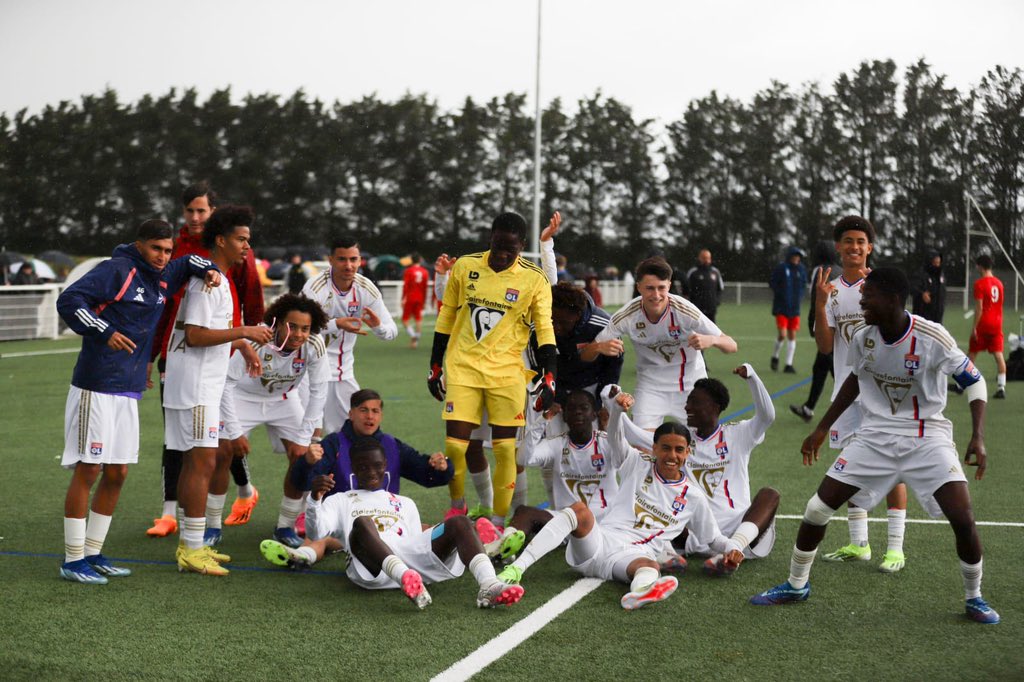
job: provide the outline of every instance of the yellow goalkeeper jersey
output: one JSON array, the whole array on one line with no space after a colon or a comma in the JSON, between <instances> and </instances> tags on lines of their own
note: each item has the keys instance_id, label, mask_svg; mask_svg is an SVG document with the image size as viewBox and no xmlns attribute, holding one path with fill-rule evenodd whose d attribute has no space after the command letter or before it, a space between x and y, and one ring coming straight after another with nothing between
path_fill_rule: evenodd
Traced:
<instances>
[{"instance_id":1,"label":"yellow goalkeeper jersey","mask_svg":"<svg viewBox=\"0 0 1024 682\"><path fill-rule=\"evenodd\" d=\"M488 265L489 251L460 257L452 268L443 299L443 306L437 320L436 331L451 336L446 353L446 381L451 384L483 388L496 388L522 381L524 368L522 354L529 341L532 323L535 328L539 345L555 344L551 315L551 287L541 267L521 257L503 272L495 272Z\"/></svg>"}]
</instances>

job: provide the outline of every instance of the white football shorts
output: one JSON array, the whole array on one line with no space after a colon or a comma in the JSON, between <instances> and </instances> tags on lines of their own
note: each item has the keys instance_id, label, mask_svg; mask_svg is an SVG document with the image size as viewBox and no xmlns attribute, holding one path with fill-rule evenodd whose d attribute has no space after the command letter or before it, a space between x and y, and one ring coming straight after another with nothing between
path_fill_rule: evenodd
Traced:
<instances>
[{"instance_id":1,"label":"white football shorts","mask_svg":"<svg viewBox=\"0 0 1024 682\"><path fill-rule=\"evenodd\" d=\"M599 523L595 523L593 530L581 539L570 535L566 555L566 560L572 568L586 576L609 580L627 581L624 573L620 575L616 568L626 566L635 559L644 558L656 561L656 551L650 544L642 545L631 544L635 538L602 528Z\"/></svg>"},{"instance_id":2,"label":"white football shorts","mask_svg":"<svg viewBox=\"0 0 1024 682\"><path fill-rule=\"evenodd\" d=\"M328 381L324 411L322 431L325 436L340 430L348 416L351 397L360 387L357 381L353 378L340 381ZM301 401L302 406L308 401L308 397ZM306 386L306 392L308 396L308 382L303 382ZM303 388L301 383L298 391Z\"/></svg>"},{"instance_id":3,"label":"white football shorts","mask_svg":"<svg viewBox=\"0 0 1024 682\"><path fill-rule=\"evenodd\" d=\"M465 567L455 550L444 560L432 552L431 537L434 529L430 528L408 539L404 539L394 533L384 533L382 538L399 558L411 569L416 570L421 576L425 584L437 583L459 577L464 573ZM353 555L345 573L353 583L365 589L400 589L400 584L393 580L382 570L375 576Z\"/></svg>"},{"instance_id":4,"label":"white football shorts","mask_svg":"<svg viewBox=\"0 0 1024 682\"><path fill-rule=\"evenodd\" d=\"M236 398L235 407L239 425L244 435L248 436L256 426L265 425L272 448L275 452L282 453L286 452L282 439L302 445L309 445L310 438L302 433L302 425L305 414L300 400L290 398L271 401L252 401Z\"/></svg>"},{"instance_id":5,"label":"white football shorts","mask_svg":"<svg viewBox=\"0 0 1024 682\"><path fill-rule=\"evenodd\" d=\"M631 419L640 429L653 430L663 423L666 417L671 417L682 424L686 425L685 401L686 395L680 391L674 390L670 391L646 389L638 386L633 394L635 400L631 413Z\"/></svg>"},{"instance_id":6,"label":"white football shorts","mask_svg":"<svg viewBox=\"0 0 1024 682\"><path fill-rule=\"evenodd\" d=\"M840 450L849 445L860 426L862 419L862 415L859 402L855 402L840 415L832 426L829 433L829 444L830 448Z\"/></svg>"},{"instance_id":7,"label":"white football shorts","mask_svg":"<svg viewBox=\"0 0 1024 682\"><path fill-rule=\"evenodd\" d=\"M65 443L61 464L64 468L72 468L79 462L90 464L133 464L138 462L139 438L138 401L133 398L89 391L71 385L67 396L65 412Z\"/></svg>"},{"instance_id":8,"label":"white football shorts","mask_svg":"<svg viewBox=\"0 0 1024 682\"><path fill-rule=\"evenodd\" d=\"M222 426L220 419L220 410L219 405L196 406L186 409L165 408L165 442L168 449L186 452L193 448L217 448Z\"/></svg>"}]
</instances>

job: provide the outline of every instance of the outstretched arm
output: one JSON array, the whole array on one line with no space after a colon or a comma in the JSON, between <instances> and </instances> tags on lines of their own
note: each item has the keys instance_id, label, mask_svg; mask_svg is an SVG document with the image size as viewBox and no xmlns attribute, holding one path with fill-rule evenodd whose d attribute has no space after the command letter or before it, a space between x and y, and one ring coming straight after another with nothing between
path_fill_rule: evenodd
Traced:
<instances>
[{"instance_id":1,"label":"outstretched arm","mask_svg":"<svg viewBox=\"0 0 1024 682\"><path fill-rule=\"evenodd\" d=\"M751 420L752 435L755 441L760 441L769 427L775 420L775 409L769 393L757 374L750 364L746 363L736 368L733 372L746 380L751 391L755 412L754 416Z\"/></svg>"}]
</instances>

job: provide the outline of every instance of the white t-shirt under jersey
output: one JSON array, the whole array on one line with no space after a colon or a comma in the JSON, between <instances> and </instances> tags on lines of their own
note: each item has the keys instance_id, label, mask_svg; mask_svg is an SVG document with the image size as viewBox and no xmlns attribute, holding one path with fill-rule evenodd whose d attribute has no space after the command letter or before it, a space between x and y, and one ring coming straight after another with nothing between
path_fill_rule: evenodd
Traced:
<instances>
[{"instance_id":1,"label":"white t-shirt under jersey","mask_svg":"<svg viewBox=\"0 0 1024 682\"><path fill-rule=\"evenodd\" d=\"M946 405L948 376L965 371L976 372L971 362L943 326L908 313L907 328L901 338L891 344L885 343L877 326L864 326L854 336L850 351L851 370L858 376L862 417L861 432L874 431L888 434L918 437L941 435L952 440L952 423L941 414Z\"/></svg>"},{"instance_id":2,"label":"white t-shirt under jersey","mask_svg":"<svg viewBox=\"0 0 1024 682\"><path fill-rule=\"evenodd\" d=\"M163 400L163 406L173 409L190 409L200 405L211 406L220 404L226 378L231 351L229 343L203 347L191 347L185 341L185 325L192 325L213 330L226 330L231 328L233 323L233 301L230 287L225 283L216 287L207 287L202 279L193 278L189 281L169 338Z\"/></svg>"},{"instance_id":3,"label":"white t-shirt under jersey","mask_svg":"<svg viewBox=\"0 0 1024 682\"><path fill-rule=\"evenodd\" d=\"M338 328L335 319L343 317L361 318L364 309L371 309L380 318L380 325L370 330L380 339L388 341L397 337L397 326L383 302L380 291L371 281L362 275L357 274L348 292L341 292L335 286L331 277L331 269L326 270L308 281L303 288L302 295L318 302L330 318L327 327L322 333L328 355L329 381L354 380L354 348L360 335L350 333Z\"/></svg>"},{"instance_id":4,"label":"white t-shirt under jersey","mask_svg":"<svg viewBox=\"0 0 1024 682\"><path fill-rule=\"evenodd\" d=\"M687 339L692 333L721 336L722 330L687 300L669 293L669 303L659 320L651 322L644 311L641 298L635 298L613 315L607 328L598 334L595 340L599 342L624 337L631 338L637 357L637 389L689 392L696 381L707 376L706 368L702 353L687 346Z\"/></svg>"},{"instance_id":5,"label":"white t-shirt under jersey","mask_svg":"<svg viewBox=\"0 0 1024 682\"><path fill-rule=\"evenodd\" d=\"M850 284L841 276L831 281L834 288L825 307L828 326L834 330L833 353L834 386L832 394L832 401L836 397L843 383L850 373L849 356L850 343L856 330L863 326L863 312L860 306L861 290L864 282L862 278Z\"/></svg>"}]
</instances>

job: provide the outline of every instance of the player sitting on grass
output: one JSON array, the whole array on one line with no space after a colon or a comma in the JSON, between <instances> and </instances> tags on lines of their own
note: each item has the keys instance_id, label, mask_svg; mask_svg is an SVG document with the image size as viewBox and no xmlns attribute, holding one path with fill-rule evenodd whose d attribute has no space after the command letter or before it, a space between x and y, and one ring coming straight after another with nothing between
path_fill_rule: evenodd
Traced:
<instances>
[{"instance_id":1,"label":"player sitting on grass","mask_svg":"<svg viewBox=\"0 0 1024 682\"><path fill-rule=\"evenodd\" d=\"M292 483L289 475L295 461L304 455L314 437L319 438L327 390L328 364L325 345L320 333L327 322L327 316L317 302L299 295L283 294L265 312L265 323L274 328L274 340L266 344L252 344L261 361L261 374L255 377L247 376L245 358L238 354L232 357L221 405L224 433L222 442L230 451L228 455L238 457L249 453L249 433L258 425L265 425L274 451L286 453L289 464L284 480L284 492L274 537L285 536L294 539L294 546L302 544L294 530L295 521L304 503L304 491ZM216 545L221 533L220 518L207 516L206 544ZM308 400L304 406L297 396L296 388L305 377L308 388Z\"/></svg>"},{"instance_id":2,"label":"player sitting on grass","mask_svg":"<svg viewBox=\"0 0 1024 682\"><path fill-rule=\"evenodd\" d=\"M379 394L371 389L361 389L352 395L349 416L340 431L329 435L320 443L312 443L304 456L295 461L290 472L291 486L294 490L309 491L317 484L325 486L327 496L348 491L354 488L350 453L353 443L361 438L370 437L380 442L387 458L385 487L392 493L399 493L401 477L429 488L447 485L451 478L453 469L443 453L423 454L380 429L383 413L383 402ZM332 538L302 541L294 532L282 533L280 527L275 533L275 540L264 540L260 546L265 559L276 565L294 567L307 567L322 559L327 552L341 549Z\"/></svg>"},{"instance_id":3,"label":"player sitting on grass","mask_svg":"<svg viewBox=\"0 0 1024 682\"><path fill-rule=\"evenodd\" d=\"M205 284L220 288L221 276L209 261L195 256L170 260L173 245L171 225L161 220L147 220L139 226L135 243L118 246L111 257L63 291L57 301L57 311L72 330L83 337L81 350L74 370L65 409L65 445L61 465L74 471L65 498L64 521L65 559L59 572L64 579L89 584L106 584L108 576L128 576L131 570L111 565L101 552L129 465L138 461L139 434L138 402L147 386L146 370L155 330L167 298L177 292L193 275L206 278ZM89 494L98 477L100 481L89 509Z\"/></svg>"},{"instance_id":4,"label":"player sitting on grass","mask_svg":"<svg viewBox=\"0 0 1024 682\"><path fill-rule=\"evenodd\" d=\"M748 559L766 557L772 550L776 536L774 520L779 503L779 494L774 488L764 487L751 499L749 472L749 462L753 449L764 440L765 432L774 421L775 412L770 395L751 366L745 363L733 371L747 382L754 401L754 418L722 425L718 420L730 403L729 391L719 380L707 378L698 380L687 398L686 409L688 424L695 433L693 452L686 462L687 476L707 494L717 522L723 533L730 535ZM631 445L651 449L651 434L633 425L625 415L621 423ZM717 554L704 562L705 573L717 576L731 574L738 566L726 561L723 554ZM711 549L684 530L677 544L688 554L709 554Z\"/></svg>"},{"instance_id":5,"label":"player sitting on grass","mask_svg":"<svg viewBox=\"0 0 1024 682\"><path fill-rule=\"evenodd\" d=\"M966 449L965 464L978 467L974 478L980 481L987 465L983 434L986 393L985 381L943 326L908 313L904 308L910 285L905 274L897 268L878 268L868 275L859 300L864 313L864 327L855 332L850 342L849 361L851 371L835 400L812 434L805 439L801 449L806 466L818 459L818 452L836 418L859 396L864 419L849 445L843 449L807 505L792 555L789 580L750 599L756 605L774 605L807 600L810 590L808 575L818 547L834 512L851 497L863 508L873 507L897 482L904 481L914 490L923 507L934 516L944 513L954 531L965 591L967 616L978 623L997 624L1000 616L981 598L982 550L975 523L968 486L953 443L952 424L941 413L946 404L948 374L967 392L972 416L972 435Z\"/></svg>"},{"instance_id":6,"label":"player sitting on grass","mask_svg":"<svg viewBox=\"0 0 1024 682\"><path fill-rule=\"evenodd\" d=\"M355 481L354 489L322 499L325 493L320 487L313 490L307 510L307 532L314 540L334 535L341 541L351 559L346 572L352 582L365 589L399 589L422 610L432 600L424 585L459 577L468 568L478 583L477 606L483 608L514 604L522 598L524 588L499 581L469 518L465 516L453 517L434 527L423 529L416 503L412 499L387 491L387 458L379 442L372 438L362 438L353 444L350 453L351 470Z\"/></svg>"},{"instance_id":7,"label":"player sitting on grass","mask_svg":"<svg viewBox=\"0 0 1024 682\"><path fill-rule=\"evenodd\" d=\"M526 569L569 537L566 560L574 569L587 576L628 583L631 590L620 599L623 609L633 610L668 598L679 585L676 576L661 576L660 556L675 554L670 542L685 529L716 552L722 552L736 566L743 561L743 555L736 543L721 534L706 495L692 488L685 474L685 463L691 452L691 435L686 427L676 422L664 422L654 433L653 459L628 446L617 423L624 409L632 405L632 397L622 394L604 402L610 411L608 436L612 452L621 451L620 489L601 523L595 522L594 514L585 503L579 502L558 511L525 548L520 556L499 574L499 579L508 583L518 583ZM619 388L612 385L604 394L611 397Z\"/></svg>"},{"instance_id":8,"label":"player sitting on grass","mask_svg":"<svg viewBox=\"0 0 1024 682\"><path fill-rule=\"evenodd\" d=\"M530 414L528 418L528 431L517 454L518 464L522 466L551 466L553 474L554 509L566 508L578 501L588 506L597 521L602 519L619 490L616 473L621 462L609 449L606 435L594 429L597 407L594 394L582 389L575 389L568 394L562 415L570 431L564 435L553 438L543 438L546 425L545 417L549 419L557 405L543 416ZM487 545L489 555L507 558L518 553L527 537L532 537L554 517L551 511L522 505L515 509L511 520L500 539Z\"/></svg>"}]
</instances>

